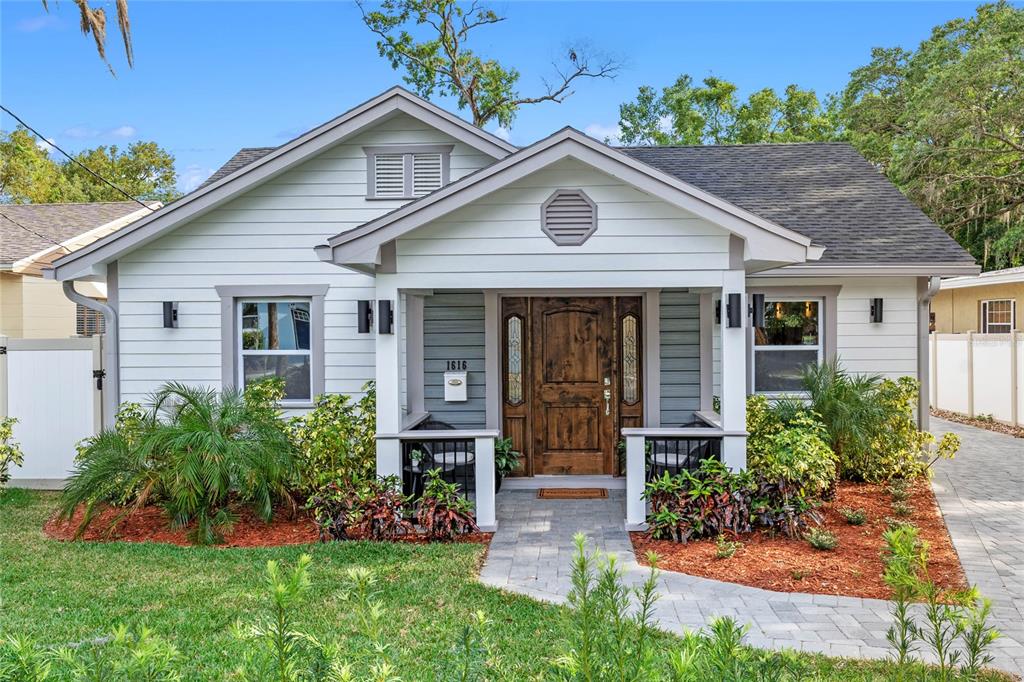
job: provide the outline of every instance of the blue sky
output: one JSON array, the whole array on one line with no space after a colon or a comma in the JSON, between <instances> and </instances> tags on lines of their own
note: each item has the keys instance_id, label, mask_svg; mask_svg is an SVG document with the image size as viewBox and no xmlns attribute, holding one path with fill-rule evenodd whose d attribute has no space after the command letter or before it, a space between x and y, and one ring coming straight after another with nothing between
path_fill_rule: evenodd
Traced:
<instances>
[{"instance_id":1,"label":"blue sky","mask_svg":"<svg viewBox=\"0 0 1024 682\"><path fill-rule=\"evenodd\" d=\"M92 39L79 34L75 6L51 1L48 15L39 0L0 1L0 100L67 150L153 139L176 156L181 189L192 189L241 146L274 146L401 81L380 56L355 4L339 2L162 2L129 0L136 61L135 69L127 69L113 18L107 47L118 76L113 78L95 54ZM665 86L683 72L700 79L711 74L736 82L743 94L769 85L780 90L793 81L822 95L842 88L851 70L868 61L872 46L916 46L939 23L972 13L977 3L773 3L505 2L492 5L508 21L481 30L473 45L480 53L519 67L523 93L536 91L567 44L584 42L622 59L626 65L617 80L582 82L576 95L563 104L544 104L523 110L508 133L513 143L526 144L568 124L602 137L615 129L619 104L634 97L639 85ZM14 121L3 115L0 127L10 131ZM102 2L112 17L114 2Z\"/></svg>"}]
</instances>

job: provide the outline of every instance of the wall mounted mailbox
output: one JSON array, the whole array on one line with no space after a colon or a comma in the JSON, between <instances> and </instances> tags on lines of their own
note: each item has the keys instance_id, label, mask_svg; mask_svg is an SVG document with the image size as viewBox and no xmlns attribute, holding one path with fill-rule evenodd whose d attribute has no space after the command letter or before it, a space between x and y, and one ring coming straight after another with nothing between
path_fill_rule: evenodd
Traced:
<instances>
[{"instance_id":1,"label":"wall mounted mailbox","mask_svg":"<svg viewBox=\"0 0 1024 682\"><path fill-rule=\"evenodd\" d=\"M466 402L468 398L467 386L468 382L468 373L465 371L448 371L444 373L444 398L445 402Z\"/></svg>"},{"instance_id":2,"label":"wall mounted mailbox","mask_svg":"<svg viewBox=\"0 0 1024 682\"><path fill-rule=\"evenodd\" d=\"M178 302L165 301L163 304L163 328L178 328Z\"/></svg>"}]
</instances>

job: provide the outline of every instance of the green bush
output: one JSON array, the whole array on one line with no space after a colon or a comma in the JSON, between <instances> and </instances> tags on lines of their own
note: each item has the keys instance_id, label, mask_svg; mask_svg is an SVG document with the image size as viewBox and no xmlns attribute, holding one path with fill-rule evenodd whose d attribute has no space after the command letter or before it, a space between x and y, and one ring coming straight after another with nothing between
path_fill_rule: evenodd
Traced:
<instances>
[{"instance_id":1,"label":"green bush","mask_svg":"<svg viewBox=\"0 0 1024 682\"><path fill-rule=\"evenodd\" d=\"M318 396L314 409L306 414L292 419L289 425L289 435L296 449L298 466L296 488L301 494L312 495L331 482L341 482L343 486L359 484L376 477L375 448L376 416L376 398L374 383L364 385L364 395L356 402L346 395L333 394Z\"/></svg>"},{"instance_id":2,"label":"green bush","mask_svg":"<svg viewBox=\"0 0 1024 682\"><path fill-rule=\"evenodd\" d=\"M828 433L812 412L793 407L793 401L786 401L772 406L764 396L751 396L747 403L747 428L748 432L747 465L752 473L772 481L782 481L805 497L816 498L831 487L836 477L836 458L827 441Z\"/></svg>"},{"instance_id":3,"label":"green bush","mask_svg":"<svg viewBox=\"0 0 1024 682\"><path fill-rule=\"evenodd\" d=\"M837 536L833 533L827 530L821 528L815 527L805 534L804 538L814 549L825 551L831 551L839 545Z\"/></svg>"},{"instance_id":4,"label":"green bush","mask_svg":"<svg viewBox=\"0 0 1024 682\"><path fill-rule=\"evenodd\" d=\"M21 466L23 462L23 454L18 443L13 440L13 427L17 419L8 417L0 419L0 491L5 488L10 479L9 469L11 465Z\"/></svg>"},{"instance_id":5,"label":"green bush","mask_svg":"<svg viewBox=\"0 0 1024 682\"><path fill-rule=\"evenodd\" d=\"M858 526L863 525L867 520L867 513L862 509L858 508L856 509L844 507L838 510L846 522L851 525Z\"/></svg>"},{"instance_id":6,"label":"green bush","mask_svg":"<svg viewBox=\"0 0 1024 682\"><path fill-rule=\"evenodd\" d=\"M240 503L252 509L261 519L271 520L274 502L288 498L287 485L294 475L292 448L275 404L281 393L281 386L257 384L244 392L229 390L221 392L169 382L152 395L150 409L141 421L127 420L118 428L103 432L85 445L61 497L60 513L68 519L80 505L85 505L85 515L78 532L84 531L102 505L112 503L127 506L125 511L153 503L162 506L174 527L190 527L189 538L201 545L222 540L222 531L234 521L233 503Z\"/></svg>"},{"instance_id":7,"label":"green bush","mask_svg":"<svg viewBox=\"0 0 1024 682\"><path fill-rule=\"evenodd\" d=\"M449 541L460 535L478 531L473 514L472 505L463 497L459 495L458 485L444 480L438 468L426 471L423 494L416 504L416 521L431 540Z\"/></svg>"}]
</instances>

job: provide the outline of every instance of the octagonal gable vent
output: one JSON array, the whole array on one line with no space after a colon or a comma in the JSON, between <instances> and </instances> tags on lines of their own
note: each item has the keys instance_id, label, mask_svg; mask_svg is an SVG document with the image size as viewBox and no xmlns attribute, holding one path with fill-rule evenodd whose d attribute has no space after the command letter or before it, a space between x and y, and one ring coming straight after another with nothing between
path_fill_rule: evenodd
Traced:
<instances>
[{"instance_id":1,"label":"octagonal gable vent","mask_svg":"<svg viewBox=\"0 0 1024 682\"><path fill-rule=\"evenodd\" d=\"M597 206L583 191L562 189L555 191L541 206L541 224L543 232L558 246L573 246L582 244L597 230Z\"/></svg>"}]
</instances>

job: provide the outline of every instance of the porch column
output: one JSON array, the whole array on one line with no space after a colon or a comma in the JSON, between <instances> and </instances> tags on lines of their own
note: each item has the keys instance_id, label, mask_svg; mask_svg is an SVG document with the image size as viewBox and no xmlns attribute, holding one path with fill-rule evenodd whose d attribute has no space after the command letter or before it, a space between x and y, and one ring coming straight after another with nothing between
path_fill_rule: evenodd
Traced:
<instances>
[{"instance_id":1,"label":"porch column","mask_svg":"<svg viewBox=\"0 0 1024 682\"><path fill-rule=\"evenodd\" d=\"M493 436L475 438L475 510L476 522L482 531L493 531L497 529L495 491L495 440Z\"/></svg>"},{"instance_id":2,"label":"porch column","mask_svg":"<svg viewBox=\"0 0 1024 682\"><path fill-rule=\"evenodd\" d=\"M646 501L643 497L645 482L646 454L645 450L646 440L645 436L629 435L626 439L626 514L625 527L627 531L640 530L646 530Z\"/></svg>"},{"instance_id":3,"label":"porch column","mask_svg":"<svg viewBox=\"0 0 1024 682\"><path fill-rule=\"evenodd\" d=\"M397 434L402 428L402 414L400 392L401 371L400 334L399 326L402 319L400 307L401 299L393 276L378 274L376 278L376 302L387 300L392 302L394 321L391 334L379 333L379 306L374 308L375 346L376 367L375 378L377 395L376 412L378 434ZM378 437L376 455L377 472L379 476L402 476L401 445L397 438L382 439Z\"/></svg>"},{"instance_id":4,"label":"porch column","mask_svg":"<svg viewBox=\"0 0 1024 682\"><path fill-rule=\"evenodd\" d=\"M730 270L723 273L721 320L721 394L720 398L722 427L725 432L722 455L723 463L732 470L746 469L746 395L747 373L746 328L748 317L745 289L745 272L741 270ZM741 326L732 328L728 326L727 306L729 294L740 293L741 311Z\"/></svg>"}]
</instances>

